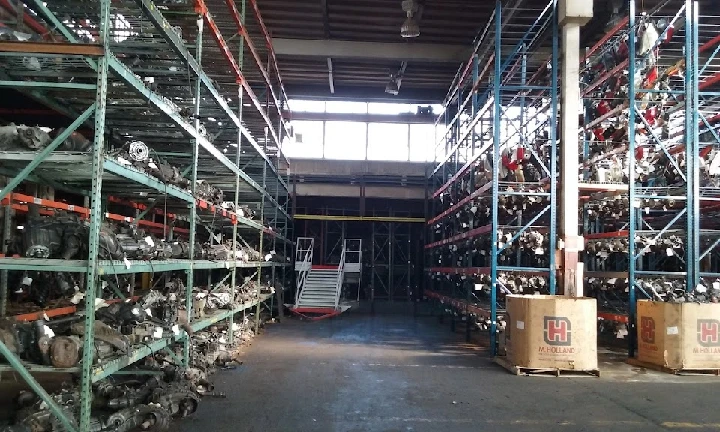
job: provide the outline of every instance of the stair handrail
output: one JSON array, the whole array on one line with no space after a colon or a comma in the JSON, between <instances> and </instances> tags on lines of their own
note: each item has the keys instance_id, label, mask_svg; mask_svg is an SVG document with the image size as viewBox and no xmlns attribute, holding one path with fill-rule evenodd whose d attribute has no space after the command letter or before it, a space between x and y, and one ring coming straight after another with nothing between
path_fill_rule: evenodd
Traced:
<instances>
[{"instance_id":1,"label":"stair handrail","mask_svg":"<svg viewBox=\"0 0 720 432\"><path fill-rule=\"evenodd\" d=\"M340 297L342 289L342 285L344 278L344 271L346 255L346 248L343 244L340 261L338 266L338 270L336 284L336 291L334 305L336 310L338 308L339 304Z\"/></svg>"},{"instance_id":2,"label":"stair handrail","mask_svg":"<svg viewBox=\"0 0 720 432\"><path fill-rule=\"evenodd\" d=\"M296 279L295 306L298 307L298 302L305 285L312 266L314 239L312 238L298 238L296 253L296 263L295 261ZM309 246L303 248L302 244L304 244L309 242ZM297 265L298 261L302 263L299 270Z\"/></svg>"}]
</instances>

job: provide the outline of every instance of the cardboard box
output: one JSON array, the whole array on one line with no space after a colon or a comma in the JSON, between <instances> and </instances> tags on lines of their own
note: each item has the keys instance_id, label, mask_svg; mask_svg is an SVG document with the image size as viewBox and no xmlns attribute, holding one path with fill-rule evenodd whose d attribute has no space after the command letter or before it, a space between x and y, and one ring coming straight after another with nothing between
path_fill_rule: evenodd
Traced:
<instances>
[{"instance_id":1,"label":"cardboard box","mask_svg":"<svg viewBox=\"0 0 720 432\"><path fill-rule=\"evenodd\" d=\"M637 303L637 332L638 350L637 359L642 362L653 364L671 369L720 369L720 304L671 303L642 300Z\"/></svg>"},{"instance_id":2,"label":"cardboard box","mask_svg":"<svg viewBox=\"0 0 720 432\"><path fill-rule=\"evenodd\" d=\"M597 350L597 308L595 299L587 298L571 298L560 296L514 296L507 296L507 324L506 333L507 360L515 366L533 369L541 369L546 368L568 370L589 371L598 369Z\"/></svg>"}]
</instances>

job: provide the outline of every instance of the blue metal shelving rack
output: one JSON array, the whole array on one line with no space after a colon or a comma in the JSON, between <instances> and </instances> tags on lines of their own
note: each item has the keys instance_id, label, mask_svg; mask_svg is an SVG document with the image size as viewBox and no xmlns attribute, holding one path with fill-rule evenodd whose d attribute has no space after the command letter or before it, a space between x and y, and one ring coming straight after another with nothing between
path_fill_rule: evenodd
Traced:
<instances>
[{"instance_id":1,"label":"blue metal shelving rack","mask_svg":"<svg viewBox=\"0 0 720 432\"><path fill-rule=\"evenodd\" d=\"M720 42L711 12L704 16L701 1L664 2L639 11L640 4L633 0L626 2L629 17L618 23L588 55L588 68L602 60L603 56L625 42L628 56L587 84L588 92L628 70L627 99L598 119L586 117L586 136L584 140L584 153L587 164L599 162L613 155L625 158L627 183L621 184L586 184L585 188L595 192L616 194L627 201L626 215L609 224L613 231L605 231L602 222L585 223L586 241L627 239L626 260L619 252L612 268L592 269L585 276L612 280L627 278L627 294L617 294L616 298L627 303L629 356L634 357L636 346L636 310L638 298L659 298L650 286L653 280L678 281L690 293L702 284L709 285L718 278L716 257L720 236L715 219L717 215L718 187L702 161L719 146L717 109L719 105L717 89L720 81ZM592 128L617 124L619 117L627 120L627 137L617 149L589 157L588 136ZM658 169L667 165L669 171L680 178L669 185L657 176L634 176L640 170L639 161L648 160L648 155L658 155ZM646 52L640 52L640 35L648 21L657 26L658 37ZM671 236L682 241L682 251L653 251L648 245ZM663 129L656 122L662 115L667 126ZM593 265L593 257L586 255L586 264ZM651 81L652 73L659 78ZM630 43L637 37L638 43Z\"/></svg>"},{"instance_id":2,"label":"blue metal shelving rack","mask_svg":"<svg viewBox=\"0 0 720 432\"><path fill-rule=\"evenodd\" d=\"M537 275L547 278L546 293L555 294L555 268L557 188L557 155L558 73L558 29L555 11L556 3L551 0L543 10L530 10L497 1L494 14L477 39L471 60L459 72L447 98L443 115L445 128L438 144L436 167L428 177L430 203L427 218L426 265L428 294L436 299L438 293L466 300L462 303L453 303L453 327L456 315L469 315L468 310L478 311L478 304L484 308L490 334L491 346L495 354L498 316L502 311L502 299L508 290L498 280L498 273ZM502 181L499 175L503 149L520 146L539 161L543 175L542 182ZM524 265L520 252L509 260L505 255L508 246L530 230L539 230L548 238L541 258ZM522 200L529 197L542 201L541 205L524 215L522 211L509 217L502 216L501 200L514 199ZM460 222L459 212L468 209L480 200L485 200L490 210L487 219L478 217L482 224ZM489 295L476 295L473 288L483 275L489 278ZM540 156L533 145L540 131L547 132L540 140L547 155ZM517 23L513 18L533 18L531 25ZM493 177L480 184L479 176L491 173ZM499 229L508 234L501 243L497 236ZM483 171L486 160L493 168ZM483 246L472 246L478 240ZM523 34L519 38L506 35ZM538 54L550 58L537 58ZM532 120L533 128L527 126Z\"/></svg>"}]
</instances>

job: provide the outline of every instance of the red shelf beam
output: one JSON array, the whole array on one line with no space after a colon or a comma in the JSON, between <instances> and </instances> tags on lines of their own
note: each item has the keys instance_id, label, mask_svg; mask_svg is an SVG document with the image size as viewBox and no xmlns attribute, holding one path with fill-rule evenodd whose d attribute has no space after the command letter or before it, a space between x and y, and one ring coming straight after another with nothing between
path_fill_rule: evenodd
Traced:
<instances>
[{"instance_id":1,"label":"red shelf beam","mask_svg":"<svg viewBox=\"0 0 720 432\"><path fill-rule=\"evenodd\" d=\"M485 225L459 234L449 238L425 245L424 249L431 249L436 247L454 243L459 241L473 238L491 231L491 225Z\"/></svg>"},{"instance_id":2,"label":"red shelf beam","mask_svg":"<svg viewBox=\"0 0 720 432\"><path fill-rule=\"evenodd\" d=\"M473 199L478 197L489 190L492 186L492 182L489 182L468 196L440 214L431 219L427 223L428 225L432 224L453 213L457 210L464 205L468 203Z\"/></svg>"},{"instance_id":3,"label":"red shelf beam","mask_svg":"<svg viewBox=\"0 0 720 432\"><path fill-rule=\"evenodd\" d=\"M43 310L27 313L15 315L12 318L17 321L21 321L25 322L30 321L35 321L41 319L74 314L78 310L76 306L68 306ZM122 299L109 299L104 301L109 304L117 303L125 300ZM130 299L134 301L139 300L140 296L135 296Z\"/></svg>"},{"instance_id":4,"label":"red shelf beam","mask_svg":"<svg viewBox=\"0 0 720 432\"><path fill-rule=\"evenodd\" d=\"M42 207L49 208L71 212L79 214L82 219L87 218L89 214L89 209L83 207L55 201L37 198L23 194L13 193L0 202L4 205L11 205L14 210L25 213L29 211L29 206L25 203L31 203ZM112 213L105 213L105 217L110 220L132 223L136 220L134 218ZM166 228L163 224L144 220L139 220L137 225L145 226L149 228L162 229ZM176 232L188 234L189 230L184 228L176 227L171 228ZM53 212L45 210L40 210L40 214L47 216L51 216Z\"/></svg>"},{"instance_id":5,"label":"red shelf beam","mask_svg":"<svg viewBox=\"0 0 720 432\"><path fill-rule=\"evenodd\" d=\"M260 71L263 76L268 87L279 116L282 116L281 104L271 83L270 77L260 57L254 44L251 39L247 30L243 22L234 0L225 0L234 22L237 24L238 31L243 37L243 39L251 52Z\"/></svg>"},{"instance_id":6,"label":"red shelf beam","mask_svg":"<svg viewBox=\"0 0 720 432\"><path fill-rule=\"evenodd\" d=\"M629 60L626 60L619 64L615 67L601 76L601 77L584 89L580 96L584 97L590 92L601 85L611 77L615 75L624 70L629 65Z\"/></svg>"},{"instance_id":7,"label":"red shelf beam","mask_svg":"<svg viewBox=\"0 0 720 432\"><path fill-rule=\"evenodd\" d=\"M602 239L615 238L626 237L629 235L629 231L625 230L616 231L604 233L587 234L583 236L587 240L591 240Z\"/></svg>"},{"instance_id":8,"label":"red shelf beam","mask_svg":"<svg viewBox=\"0 0 720 432\"><path fill-rule=\"evenodd\" d=\"M272 64L276 74L281 90L284 100L287 101L288 97L284 87L279 69L277 63L277 59L274 50L271 37L269 32L265 24L258 6L256 0L250 0L254 12L261 29L266 41L266 45L269 52L272 60Z\"/></svg>"},{"instance_id":9,"label":"red shelf beam","mask_svg":"<svg viewBox=\"0 0 720 432\"><path fill-rule=\"evenodd\" d=\"M246 92L265 122L271 135L278 146L280 145L280 141L272 123L259 100L249 84L245 78L218 27L214 20L210 14L204 0L196 0L196 11L203 16L205 22L210 29L212 35L232 69L236 79L236 82L242 86Z\"/></svg>"},{"instance_id":10,"label":"red shelf beam","mask_svg":"<svg viewBox=\"0 0 720 432\"><path fill-rule=\"evenodd\" d=\"M597 314L598 318L605 319L603 320L611 321L628 324L629 322L628 316L623 314L612 313L606 312L598 312Z\"/></svg>"},{"instance_id":11,"label":"red shelf beam","mask_svg":"<svg viewBox=\"0 0 720 432\"><path fill-rule=\"evenodd\" d=\"M584 62L596 51L623 28L629 24L629 17L622 18L622 20L606 33L594 46L589 49L581 59L581 63Z\"/></svg>"},{"instance_id":12,"label":"red shelf beam","mask_svg":"<svg viewBox=\"0 0 720 432\"><path fill-rule=\"evenodd\" d=\"M430 290L425 290L424 295L430 298L434 298L440 301L445 304L449 304L457 309L473 314L478 315L488 315L491 313L489 311L481 307L474 305L470 304L464 300L459 300L451 297L445 296Z\"/></svg>"}]
</instances>

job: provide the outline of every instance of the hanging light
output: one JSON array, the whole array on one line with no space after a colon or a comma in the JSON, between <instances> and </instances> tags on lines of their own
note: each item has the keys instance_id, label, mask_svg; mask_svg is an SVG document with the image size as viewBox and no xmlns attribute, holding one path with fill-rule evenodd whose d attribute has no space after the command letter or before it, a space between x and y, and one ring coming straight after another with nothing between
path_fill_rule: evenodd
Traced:
<instances>
[{"instance_id":1,"label":"hanging light","mask_svg":"<svg viewBox=\"0 0 720 432\"><path fill-rule=\"evenodd\" d=\"M401 27L401 36L404 38L412 38L420 36L420 30L419 25L415 18L414 19L414 14L418 12L419 8L416 0L404 0L402 3L402 9L407 13L407 17Z\"/></svg>"},{"instance_id":2,"label":"hanging light","mask_svg":"<svg viewBox=\"0 0 720 432\"><path fill-rule=\"evenodd\" d=\"M385 91L387 93L395 96L399 94L400 86L401 82L399 78L394 75L390 75L390 81L387 83Z\"/></svg>"},{"instance_id":3,"label":"hanging light","mask_svg":"<svg viewBox=\"0 0 720 432\"><path fill-rule=\"evenodd\" d=\"M412 38L420 36L420 29L418 23L408 12L408 16L405 21L401 27L401 36L404 38Z\"/></svg>"}]
</instances>

